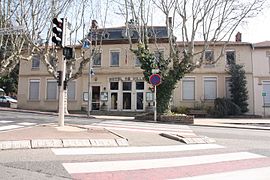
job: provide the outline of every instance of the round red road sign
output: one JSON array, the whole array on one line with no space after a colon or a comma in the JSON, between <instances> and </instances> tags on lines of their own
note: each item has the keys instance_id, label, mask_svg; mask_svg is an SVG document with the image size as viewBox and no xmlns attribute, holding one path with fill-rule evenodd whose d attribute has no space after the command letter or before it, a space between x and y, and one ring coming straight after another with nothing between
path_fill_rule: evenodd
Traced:
<instances>
[{"instance_id":1,"label":"round red road sign","mask_svg":"<svg viewBox=\"0 0 270 180\"><path fill-rule=\"evenodd\" d=\"M154 86L158 86L161 82L161 76L158 74L152 74L149 79L151 84Z\"/></svg>"}]
</instances>

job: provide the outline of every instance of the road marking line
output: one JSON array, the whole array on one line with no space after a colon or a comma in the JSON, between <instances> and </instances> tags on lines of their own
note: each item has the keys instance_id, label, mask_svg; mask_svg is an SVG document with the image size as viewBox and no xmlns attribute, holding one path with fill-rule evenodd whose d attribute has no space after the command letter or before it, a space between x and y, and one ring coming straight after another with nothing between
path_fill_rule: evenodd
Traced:
<instances>
[{"instance_id":1,"label":"road marking line","mask_svg":"<svg viewBox=\"0 0 270 180\"><path fill-rule=\"evenodd\" d=\"M215 144L194 144L190 145L182 145L162 146L154 146L134 147L118 147L98 148L92 148L94 147L88 148L52 148L52 152L53 151L55 155L85 155L89 154L89 155L110 154L125 154L134 153L163 152L176 152L193 150L197 150L214 149L224 148L225 147Z\"/></svg>"},{"instance_id":2,"label":"road marking line","mask_svg":"<svg viewBox=\"0 0 270 180\"><path fill-rule=\"evenodd\" d=\"M2 124L6 123L10 123L15 121L13 121L1 120L0 123L4 123Z\"/></svg>"},{"instance_id":3,"label":"road marking line","mask_svg":"<svg viewBox=\"0 0 270 180\"><path fill-rule=\"evenodd\" d=\"M36 125L37 123L23 122L21 123L16 123L19 125L28 126L32 125Z\"/></svg>"},{"instance_id":4,"label":"road marking line","mask_svg":"<svg viewBox=\"0 0 270 180\"><path fill-rule=\"evenodd\" d=\"M178 130L185 131L189 131L187 132L193 131L189 128L176 127L172 127L164 126L166 127L158 126L153 126L155 125L148 126L132 124L116 123L108 123L104 122L106 123L95 123L92 125L103 126L107 126L120 127L135 128L133 127L144 129L152 129L161 130L165 130L180 131Z\"/></svg>"},{"instance_id":5,"label":"road marking line","mask_svg":"<svg viewBox=\"0 0 270 180\"><path fill-rule=\"evenodd\" d=\"M7 126L2 126L1 125L0 130L7 130L19 128L23 127L24 126L14 125L9 125Z\"/></svg>"},{"instance_id":6,"label":"road marking line","mask_svg":"<svg viewBox=\"0 0 270 180\"><path fill-rule=\"evenodd\" d=\"M235 153L230 153L210 155L193 156L189 157L171 158L160 159L142 160L118 161L93 162L71 163L63 163L63 165L67 171L71 174L76 173L89 173L100 172L130 170L148 169L159 168L174 167L194 165L220 162L224 162L237 160L250 159L266 157L260 155L254 154L247 152L237 152Z\"/></svg>"},{"instance_id":7,"label":"road marking line","mask_svg":"<svg viewBox=\"0 0 270 180\"><path fill-rule=\"evenodd\" d=\"M265 167L263 168L259 168L243 170L233 171L232 172L218 173L207 175L198 176L192 177L184 178L170 179L173 180L218 180L224 180L233 179L238 180L242 179L247 180L269 180L270 174L270 167Z\"/></svg>"}]
</instances>

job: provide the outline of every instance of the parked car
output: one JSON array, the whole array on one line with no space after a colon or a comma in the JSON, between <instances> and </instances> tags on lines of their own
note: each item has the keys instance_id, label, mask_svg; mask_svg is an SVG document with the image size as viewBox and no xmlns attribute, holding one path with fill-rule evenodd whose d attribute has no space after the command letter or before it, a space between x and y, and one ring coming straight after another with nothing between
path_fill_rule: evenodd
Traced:
<instances>
[{"instance_id":1,"label":"parked car","mask_svg":"<svg viewBox=\"0 0 270 180\"><path fill-rule=\"evenodd\" d=\"M0 96L0 106L6 107L10 107L15 108L17 107L17 100L12 98L9 96Z\"/></svg>"}]
</instances>

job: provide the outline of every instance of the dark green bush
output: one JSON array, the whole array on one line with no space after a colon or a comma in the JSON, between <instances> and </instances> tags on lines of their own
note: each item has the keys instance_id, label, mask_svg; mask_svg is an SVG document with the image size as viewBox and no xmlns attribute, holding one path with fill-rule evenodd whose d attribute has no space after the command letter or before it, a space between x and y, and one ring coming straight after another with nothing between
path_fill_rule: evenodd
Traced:
<instances>
[{"instance_id":1,"label":"dark green bush","mask_svg":"<svg viewBox=\"0 0 270 180\"><path fill-rule=\"evenodd\" d=\"M171 109L171 110L173 113L182 114L187 114L189 112L189 108L184 106L177 106L179 107L173 106Z\"/></svg>"},{"instance_id":2,"label":"dark green bush","mask_svg":"<svg viewBox=\"0 0 270 180\"><path fill-rule=\"evenodd\" d=\"M214 108L213 112L214 116L219 117L224 117L232 115L237 115L241 114L241 108L230 100L231 99L223 98L216 98L214 102Z\"/></svg>"}]
</instances>

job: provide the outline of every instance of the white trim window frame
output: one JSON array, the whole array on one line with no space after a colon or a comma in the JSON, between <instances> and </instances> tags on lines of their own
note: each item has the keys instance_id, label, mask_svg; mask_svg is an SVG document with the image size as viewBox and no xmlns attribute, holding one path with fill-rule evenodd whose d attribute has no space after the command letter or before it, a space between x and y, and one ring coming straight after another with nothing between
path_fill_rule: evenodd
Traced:
<instances>
[{"instance_id":1,"label":"white trim window frame","mask_svg":"<svg viewBox=\"0 0 270 180\"><path fill-rule=\"evenodd\" d=\"M35 54L34 54L31 59L32 63L31 61L31 68L34 69L39 69L40 67L40 59L39 55Z\"/></svg>"},{"instance_id":2,"label":"white trim window frame","mask_svg":"<svg viewBox=\"0 0 270 180\"><path fill-rule=\"evenodd\" d=\"M109 51L110 63L110 67L119 67L120 65L121 52L120 49L112 49Z\"/></svg>"},{"instance_id":3,"label":"white trim window frame","mask_svg":"<svg viewBox=\"0 0 270 180\"><path fill-rule=\"evenodd\" d=\"M47 79L46 84L46 100L50 101L54 101L58 99L58 85L56 80L54 79Z\"/></svg>"},{"instance_id":4,"label":"white trim window frame","mask_svg":"<svg viewBox=\"0 0 270 180\"><path fill-rule=\"evenodd\" d=\"M266 93L266 96L262 97L264 98L264 104L262 105L267 106L269 107L270 105L270 81L262 81L263 88L262 86L263 90L263 92Z\"/></svg>"},{"instance_id":5,"label":"white trim window frame","mask_svg":"<svg viewBox=\"0 0 270 180\"><path fill-rule=\"evenodd\" d=\"M204 59L206 62L210 62L214 61L214 50L208 49L209 50L205 50L204 55Z\"/></svg>"},{"instance_id":6,"label":"white trim window frame","mask_svg":"<svg viewBox=\"0 0 270 180\"><path fill-rule=\"evenodd\" d=\"M195 100L195 77L186 77L182 79L182 100L193 101Z\"/></svg>"},{"instance_id":7,"label":"white trim window frame","mask_svg":"<svg viewBox=\"0 0 270 180\"><path fill-rule=\"evenodd\" d=\"M217 77L204 77L204 100L215 100L217 97L217 88L218 86L217 81Z\"/></svg>"},{"instance_id":8,"label":"white trim window frame","mask_svg":"<svg viewBox=\"0 0 270 180\"><path fill-rule=\"evenodd\" d=\"M95 55L94 53L93 60L93 66L96 67L101 67L102 63L102 52L104 52L100 49L101 50L97 50L96 53Z\"/></svg>"},{"instance_id":9,"label":"white trim window frame","mask_svg":"<svg viewBox=\"0 0 270 180\"><path fill-rule=\"evenodd\" d=\"M39 101L40 99L40 79L29 79L28 94L28 100L31 101Z\"/></svg>"},{"instance_id":10,"label":"white trim window frame","mask_svg":"<svg viewBox=\"0 0 270 180\"><path fill-rule=\"evenodd\" d=\"M226 50L225 52L225 56L226 66L228 66L232 64L235 64L236 62L236 51L234 50Z\"/></svg>"}]
</instances>

